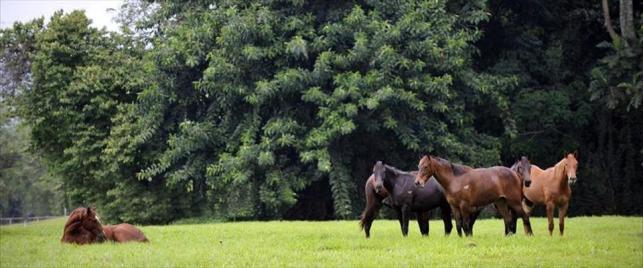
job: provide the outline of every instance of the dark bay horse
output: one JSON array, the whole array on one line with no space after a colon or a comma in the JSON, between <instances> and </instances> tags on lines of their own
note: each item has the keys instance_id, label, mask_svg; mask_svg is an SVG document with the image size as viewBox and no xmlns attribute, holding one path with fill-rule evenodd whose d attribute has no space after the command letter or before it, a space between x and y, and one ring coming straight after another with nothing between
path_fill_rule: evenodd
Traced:
<instances>
[{"instance_id":1,"label":"dark bay horse","mask_svg":"<svg viewBox=\"0 0 643 268\"><path fill-rule=\"evenodd\" d=\"M389 197L388 201L388 205L396 211L401 228L403 236L408 236L408 227L410 215L412 212L416 213L417 219L421 234L425 236L429 235L429 211L440 206L445 228L445 234L449 235L453 227L451 220L451 210L445 197L441 186L433 179L429 180L426 187L420 189L414 185L414 181L415 173L402 171L378 161L373 168L373 173L366 182L365 189L367 205L360 218L360 225L365 231L366 238L370 238L370 229L373 221L382 205L385 198Z\"/></svg>"},{"instance_id":2,"label":"dark bay horse","mask_svg":"<svg viewBox=\"0 0 643 268\"><path fill-rule=\"evenodd\" d=\"M121 242L128 242L132 241L139 242L148 242L148 240L145 236L142 231L130 224L122 223L123 224L111 225L103 226L103 230L106 238L108 241Z\"/></svg>"},{"instance_id":3,"label":"dark bay horse","mask_svg":"<svg viewBox=\"0 0 643 268\"><path fill-rule=\"evenodd\" d=\"M526 200L523 205L525 211L530 215L533 205L545 205L548 219L548 226L549 234L552 235L554 227L553 219L554 209L558 206L559 224L560 235L564 234L564 219L566 215L571 197L571 186L577 181L576 172L578 165L577 159L578 153L568 154L554 166L544 170L535 165L531 165L531 172L532 186L523 189Z\"/></svg>"},{"instance_id":4,"label":"dark bay horse","mask_svg":"<svg viewBox=\"0 0 643 268\"><path fill-rule=\"evenodd\" d=\"M63 237L61 238L61 242L67 243L86 244L105 241L105 235L103 231L102 226L98 218L94 209L87 207L80 207L72 211L64 227Z\"/></svg>"},{"instance_id":5,"label":"dark bay horse","mask_svg":"<svg viewBox=\"0 0 643 268\"><path fill-rule=\"evenodd\" d=\"M425 155L419 162L419 169L415 181L417 185L424 186L432 175L443 186L447 200L456 219L456 228L462 228L467 236L471 236L473 232L473 226L477 217L482 209L487 205L494 203L503 217L505 224L505 234L510 235L513 218L517 216L522 217L526 235L532 234L529 218L522 208L522 181L515 172L506 167L474 168L455 164L441 158Z\"/></svg>"}]
</instances>

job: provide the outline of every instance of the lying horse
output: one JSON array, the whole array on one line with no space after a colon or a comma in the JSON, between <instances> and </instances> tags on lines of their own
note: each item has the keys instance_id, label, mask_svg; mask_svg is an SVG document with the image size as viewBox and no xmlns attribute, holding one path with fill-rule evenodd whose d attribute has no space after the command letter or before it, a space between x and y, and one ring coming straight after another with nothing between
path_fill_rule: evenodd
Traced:
<instances>
[{"instance_id":1,"label":"lying horse","mask_svg":"<svg viewBox=\"0 0 643 268\"><path fill-rule=\"evenodd\" d=\"M129 224L123 224L103 226L102 225L96 213L95 209L89 208L81 207L74 210L69 216L64 228L64 232L61 241L66 243L85 244L108 241L121 242L135 241L144 242L149 242L140 230Z\"/></svg>"},{"instance_id":2,"label":"lying horse","mask_svg":"<svg viewBox=\"0 0 643 268\"><path fill-rule=\"evenodd\" d=\"M554 166L544 170L535 165L532 165L530 174L532 179L532 185L524 190L525 199L523 203L523 208L530 215L533 205L545 205L548 221L548 226L549 234L552 235L554 227L553 216L555 207L558 207L560 236L564 234L564 221L571 197L571 190L570 186L576 182L576 171L578 166L577 157L577 152L568 154Z\"/></svg>"},{"instance_id":3,"label":"lying horse","mask_svg":"<svg viewBox=\"0 0 643 268\"><path fill-rule=\"evenodd\" d=\"M444 188L446 197L456 219L456 228L462 228L467 236L471 236L473 232L473 226L477 217L482 209L487 205L494 203L503 217L505 224L505 234L509 235L512 229L511 227L514 217L521 215L526 234L531 235L532 233L529 218L522 208L522 181L515 172L506 167L479 168L475 169L461 165L455 165L446 160L431 156L424 156L419 163L419 171L416 176L415 183L424 187L432 175Z\"/></svg>"},{"instance_id":4,"label":"lying horse","mask_svg":"<svg viewBox=\"0 0 643 268\"><path fill-rule=\"evenodd\" d=\"M128 242L132 241L139 242L148 242L148 240L145 236L142 231L130 224L122 223L123 224L111 225L103 226L103 230L105 235L105 238L110 241L119 242Z\"/></svg>"},{"instance_id":5,"label":"lying horse","mask_svg":"<svg viewBox=\"0 0 643 268\"><path fill-rule=\"evenodd\" d=\"M429 211L440 206L445 228L445 234L450 234L453 226L451 220L451 210L444 196L443 189L434 179L429 181L427 187L419 188L414 186L413 181L415 174L402 171L378 161L373 168L373 173L366 182L365 191L367 204L365 209L360 218L360 225L365 231L366 238L370 238L370 229L373 221L382 205L385 198L389 197L388 201L388 205L396 211L401 228L403 236L407 236L410 213L415 211L417 219L421 234L425 236L429 235Z\"/></svg>"},{"instance_id":6,"label":"lying horse","mask_svg":"<svg viewBox=\"0 0 643 268\"><path fill-rule=\"evenodd\" d=\"M94 209L87 207L80 207L72 211L64 227L63 237L61 238L61 242L67 243L86 244L105 241L106 238L99 220Z\"/></svg>"}]
</instances>

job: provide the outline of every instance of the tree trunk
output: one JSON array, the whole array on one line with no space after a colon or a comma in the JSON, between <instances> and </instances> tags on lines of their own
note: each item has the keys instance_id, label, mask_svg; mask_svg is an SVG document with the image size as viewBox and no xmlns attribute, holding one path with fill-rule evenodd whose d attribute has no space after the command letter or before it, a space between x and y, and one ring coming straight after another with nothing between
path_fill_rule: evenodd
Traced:
<instances>
[{"instance_id":1,"label":"tree trunk","mask_svg":"<svg viewBox=\"0 0 643 268\"><path fill-rule=\"evenodd\" d=\"M626 41L631 45L636 41L636 35L634 26L633 11L633 5L632 0L620 0L620 22L621 34Z\"/></svg>"},{"instance_id":2,"label":"tree trunk","mask_svg":"<svg viewBox=\"0 0 643 268\"><path fill-rule=\"evenodd\" d=\"M615 32L611 23L611 20L609 12L608 0L602 0L602 5L604 20L605 20L604 25L612 40L615 40L620 38L620 36Z\"/></svg>"}]
</instances>

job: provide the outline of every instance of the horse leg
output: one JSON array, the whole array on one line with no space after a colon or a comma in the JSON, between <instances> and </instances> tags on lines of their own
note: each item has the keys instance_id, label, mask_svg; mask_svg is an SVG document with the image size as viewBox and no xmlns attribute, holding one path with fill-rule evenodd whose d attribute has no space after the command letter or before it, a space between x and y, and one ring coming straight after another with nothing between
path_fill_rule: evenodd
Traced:
<instances>
[{"instance_id":1,"label":"horse leg","mask_svg":"<svg viewBox=\"0 0 643 268\"><path fill-rule=\"evenodd\" d=\"M512 219L513 229L514 230L516 229L515 224L517 220L517 216L518 216L522 217L524 230L526 235L533 235L533 234L530 222L529 215L523 210L522 206L522 203L519 198L518 200L509 204L510 208L511 209L513 214L515 215L516 219Z\"/></svg>"},{"instance_id":2,"label":"horse leg","mask_svg":"<svg viewBox=\"0 0 643 268\"><path fill-rule=\"evenodd\" d=\"M456 222L456 230L458 234L459 237L462 237L462 219L460 211L457 207L453 206L449 206L451 207L451 212L452 212Z\"/></svg>"},{"instance_id":3,"label":"horse leg","mask_svg":"<svg viewBox=\"0 0 643 268\"><path fill-rule=\"evenodd\" d=\"M463 227L465 234L465 236L469 237L472 235L471 216L470 212L466 209L461 209L460 211L462 222Z\"/></svg>"},{"instance_id":4,"label":"horse leg","mask_svg":"<svg viewBox=\"0 0 643 268\"><path fill-rule=\"evenodd\" d=\"M417 215L417 220L420 230L421 234L424 236L428 236L429 234L429 213L428 211L426 212L418 212Z\"/></svg>"},{"instance_id":5,"label":"horse leg","mask_svg":"<svg viewBox=\"0 0 643 268\"><path fill-rule=\"evenodd\" d=\"M451 212L451 207L447 205L448 206L443 206L440 208L444 225L445 231L445 235L449 235L451 232L453 228Z\"/></svg>"},{"instance_id":6,"label":"horse leg","mask_svg":"<svg viewBox=\"0 0 643 268\"><path fill-rule=\"evenodd\" d=\"M551 236L554 228L553 217L555 205L551 202L548 202L546 205L546 212L548 220L548 228L550 236Z\"/></svg>"},{"instance_id":7,"label":"horse leg","mask_svg":"<svg viewBox=\"0 0 643 268\"><path fill-rule=\"evenodd\" d=\"M370 238L370 232L371 226L378 212L382 205L381 201L376 198L377 197L371 196L369 197L367 193L367 206L360 218L360 226L364 229L366 238Z\"/></svg>"},{"instance_id":8,"label":"horse leg","mask_svg":"<svg viewBox=\"0 0 643 268\"><path fill-rule=\"evenodd\" d=\"M473 233L473 227L476 220L480 213L480 210L473 212L470 216L470 234L472 237Z\"/></svg>"},{"instance_id":9,"label":"horse leg","mask_svg":"<svg viewBox=\"0 0 643 268\"><path fill-rule=\"evenodd\" d=\"M512 220L513 216L512 216L504 199L500 199L494 203L495 206L498 211L502 217L504 221L505 227L505 234L506 236L510 235L512 230L511 225Z\"/></svg>"},{"instance_id":10,"label":"horse leg","mask_svg":"<svg viewBox=\"0 0 643 268\"><path fill-rule=\"evenodd\" d=\"M403 235L405 238L408 234L409 218L409 216L410 212L407 206L403 206L402 209L402 219L403 223L402 228Z\"/></svg>"},{"instance_id":11,"label":"horse leg","mask_svg":"<svg viewBox=\"0 0 643 268\"><path fill-rule=\"evenodd\" d=\"M564 232L564 222L568 207L568 202L560 207L559 208L559 213L558 211L559 217L559 225L560 235L562 236Z\"/></svg>"},{"instance_id":12,"label":"horse leg","mask_svg":"<svg viewBox=\"0 0 643 268\"><path fill-rule=\"evenodd\" d=\"M408 212L407 212L405 207L401 208L396 209L396 211L400 225L401 230L404 237L406 237L408 234L408 220L409 222L408 216Z\"/></svg>"}]
</instances>

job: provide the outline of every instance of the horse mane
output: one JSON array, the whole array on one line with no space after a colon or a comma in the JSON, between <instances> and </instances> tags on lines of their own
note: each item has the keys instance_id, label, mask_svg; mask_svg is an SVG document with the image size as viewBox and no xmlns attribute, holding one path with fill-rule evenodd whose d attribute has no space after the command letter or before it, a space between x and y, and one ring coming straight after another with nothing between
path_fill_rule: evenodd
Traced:
<instances>
[{"instance_id":1,"label":"horse mane","mask_svg":"<svg viewBox=\"0 0 643 268\"><path fill-rule=\"evenodd\" d=\"M455 176L458 176L468 172L474 168L465 165L459 164L455 164L445 159L438 157L432 157L438 160L438 162L440 162L445 165L448 164L451 168Z\"/></svg>"},{"instance_id":2,"label":"horse mane","mask_svg":"<svg viewBox=\"0 0 643 268\"><path fill-rule=\"evenodd\" d=\"M82 207L81 208L77 208L74 210L72 212L68 218L64 228L65 232L71 231L72 230L79 226L78 225L73 223L75 223L81 221L87 216L87 209ZM70 230L67 230L71 227L75 227Z\"/></svg>"}]
</instances>

